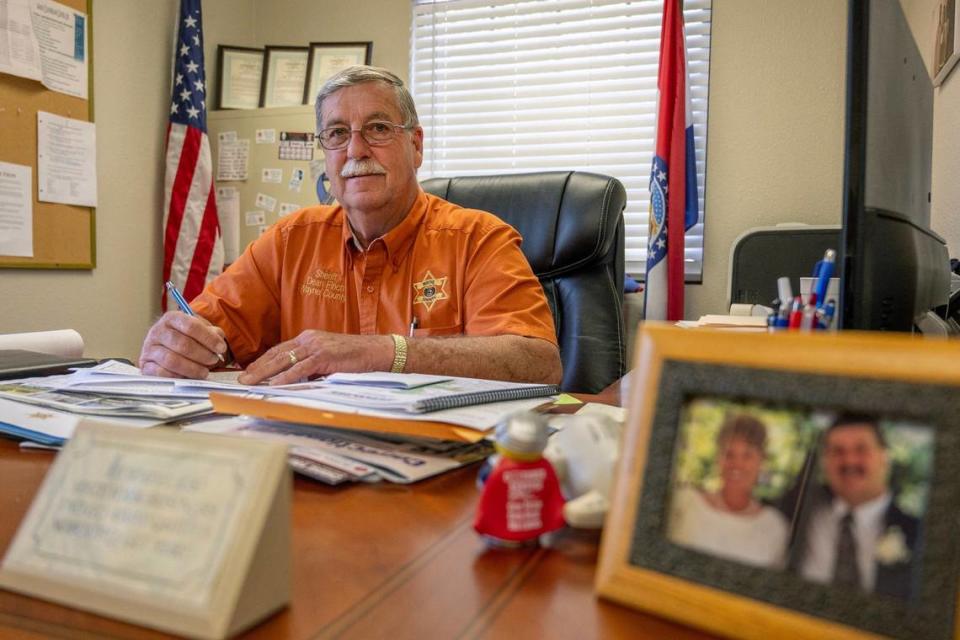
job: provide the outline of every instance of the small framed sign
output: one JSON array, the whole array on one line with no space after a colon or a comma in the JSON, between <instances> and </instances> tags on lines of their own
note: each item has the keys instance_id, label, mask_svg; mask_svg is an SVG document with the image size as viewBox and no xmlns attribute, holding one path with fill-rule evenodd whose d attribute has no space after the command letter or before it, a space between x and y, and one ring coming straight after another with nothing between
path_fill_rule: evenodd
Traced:
<instances>
[{"instance_id":1,"label":"small framed sign","mask_svg":"<svg viewBox=\"0 0 960 640\"><path fill-rule=\"evenodd\" d=\"M274 107L293 106L302 104L302 100L306 78L308 58L308 47L268 46L265 50L264 72L259 101L259 107Z\"/></svg>"},{"instance_id":2,"label":"small framed sign","mask_svg":"<svg viewBox=\"0 0 960 640\"><path fill-rule=\"evenodd\" d=\"M50 469L0 566L0 587L177 634L200 638L221 638L245 629L286 605L290 598L290 479L285 445L214 436L88 424L79 427Z\"/></svg>"},{"instance_id":3,"label":"small framed sign","mask_svg":"<svg viewBox=\"0 0 960 640\"><path fill-rule=\"evenodd\" d=\"M256 109L259 104L264 58L264 50L260 49L220 45L218 49L217 84L217 109Z\"/></svg>"},{"instance_id":4,"label":"small framed sign","mask_svg":"<svg viewBox=\"0 0 960 640\"><path fill-rule=\"evenodd\" d=\"M697 331L647 324L639 336L631 406L598 568L597 589L602 596L726 636L749 638L871 638L879 635L905 639L944 640L956 638L960 549L954 523L960 492L960 367L960 344L877 334L777 335Z\"/></svg>"},{"instance_id":5,"label":"small framed sign","mask_svg":"<svg viewBox=\"0 0 960 640\"><path fill-rule=\"evenodd\" d=\"M367 65L371 64L372 48L372 42L347 42L325 43L314 42L309 44L309 57L307 73L307 81L303 97L303 104L313 104L320 89L325 81L338 72L348 67L356 65Z\"/></svg>"}]
</instances>

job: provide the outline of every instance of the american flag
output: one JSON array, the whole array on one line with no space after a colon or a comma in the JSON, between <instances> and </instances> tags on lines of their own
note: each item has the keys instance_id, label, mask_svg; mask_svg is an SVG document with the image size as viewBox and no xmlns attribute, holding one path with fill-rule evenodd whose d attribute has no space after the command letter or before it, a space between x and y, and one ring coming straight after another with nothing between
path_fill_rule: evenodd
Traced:
<instances>
[{"instance_id":1,"label":"american flag","mask_svg":"<svg viewBox=\"0 0 960 640\"><path fill-rule=\"evenodd\" d=\"M698 199L693 130L689 99L689 87L686 69L686 52L682 6L682 0L665 0L662 21L658 83L656 143L650 183L651 203L645 295L645 319L679 321L684 315L684 235L698 221Z\"/></svg>"},{"instance_id":2,"label":"american flag","mask_svg":"<svg viewBox=\"0 0 960 640\"><path fill-rule=\"evenodd\" d=\"M223 246L216 206L211 155L206 123L206 93L200 0L181 0L174 66L174 78L166 145L166 172L165 177L163 282L170 280L181 290L188 301L199 295L207 281L219 274L223 267ZM168 295L165 291L162 301L162 310L168 309Z\"/></svg>"}]
</instances>

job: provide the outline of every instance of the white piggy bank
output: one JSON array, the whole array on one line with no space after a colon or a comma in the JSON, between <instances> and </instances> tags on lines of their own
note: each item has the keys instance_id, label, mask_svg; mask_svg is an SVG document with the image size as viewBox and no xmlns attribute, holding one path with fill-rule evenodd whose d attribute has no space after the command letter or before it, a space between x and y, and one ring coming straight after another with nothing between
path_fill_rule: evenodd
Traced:
<instances>
[{"instance_id":1,"label":"white piggy bank","mask_svg":"<svg viewBox=\"0 0 960 640\"><path fill-rule=\"evenodd\" d=\"M557 416L551 420L551 425L563 428L550 437L544 455L554 467L564 493L568 499L563 510L565 520L571 527L597 529L602 527L608 508L615 467L619 455L621 424L604 415L593 414L587 415Z\"/></svg>"}]
</instances>

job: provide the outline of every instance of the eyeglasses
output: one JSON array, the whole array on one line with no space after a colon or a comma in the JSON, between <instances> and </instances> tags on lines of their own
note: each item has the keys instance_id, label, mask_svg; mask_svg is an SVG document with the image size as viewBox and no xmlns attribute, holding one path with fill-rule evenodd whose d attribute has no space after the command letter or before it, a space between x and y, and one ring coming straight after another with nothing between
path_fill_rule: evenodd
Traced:
<instances>
[{"instance_id":1,"label":"eyeglasses","mask_svg":"<svg viewBox=\"0 0 960 640\"><path fill-rule=\"evenodd\" d=\"M382 146L388 144L395 139L399 132L413 127L384 121L373 121L363 125L360 129L354 129L344 126L331 126L320 131L317 137L320 146L327 150L339 150L345 148L349 143L353 132L359 132L368 145L375 146Z\"/></svg>"}]
</instances>

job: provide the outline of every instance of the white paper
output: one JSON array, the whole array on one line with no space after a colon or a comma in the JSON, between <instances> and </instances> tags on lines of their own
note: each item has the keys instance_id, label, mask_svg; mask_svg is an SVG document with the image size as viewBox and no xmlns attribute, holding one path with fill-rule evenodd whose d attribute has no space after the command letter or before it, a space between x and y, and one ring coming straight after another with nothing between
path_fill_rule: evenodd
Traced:
<instances>
[{"instance_id":1,"label":"white paper","mask_svg":"<svg viewBox=\"0 0 960 640\"><path fill-rule=\"evenodd\" d=\"M259 192L256 197L255 204L256 207L272 212L276 209L277 203L277 199L271 196Z\"/></svg>"},{"instance_id":2,"label":"white paper","mask_svg":"<svg viewBox=\"0 0 960 640\"><path fill-rule=\"evenodd\" d=\"M32 24L31 11L33 0L0 0L0 72L35 80L42 80L42 73L40 52Z\"/></svg>"},{"instance_id":3,"label":"white paper","mask_svg":"<svg viewBox=\"0 0 960 640\"><path fill-rule=\"evenodd\" d=\"M245 226L257 226L265 224L265 213L262 211L248 211L245 215Z\"/></svg>"},{"instance_id":4,"label":"white paper","mask_svg":"<svg viewBox=\"0 0 960 640\"><path fill-rule=\"evenodd\" d=\"M263 225L258 228L258 236L264 234L269 229L269 225Z\"/></svg>"},{"instance_id":5,"label":"white paper","mask_svg":"<svg viewBox=\"0 0 960 640\"><path fill-rule=\"evenodd\" d=\"M247 109L256 109L259 103L261 80L263 65L263 54L234 51L231 55L231 61L223 72L223 95L230 108Z\"/></svg>"},{"instance_id":6,"label":"white paper","mask_svg":"<svg viewBox=\"0 0 960 640\"><path fill-rule=\"evenodd\" d=\"M273 88L270 104L278 106L287 105L298 105L302 102L304 82L307 62L306 58L301 59L297 57L279 57L274 67Z\"/></svg>"},{"instance_id":7,"label":"white paper","mask_svg":"<svg viewBox=\"0 0 960 640\"><path fill-rule=\"evenodd\" d=\"M32 167L0 162L0 255L6 256L33 257L32 180Z\"/></svg>"},{"instance_id":8,"label":"white paper","mask_svg":"<svg viewBox=\"0 0 960 640\"><path fill-rule=\"evenodd\" d=\"M94 123L72 119L40 111L37 115L38 121L38 200L42 201L93 207L97 206L96 141L96 129Z\"/></svg>"},{"instance_id":9,"label":"white paper","mask_svg":"<svg viewBox=\"0 0 960 640\"><path fill-rule=\"evenodd\" d=\"M276 143L276 129L257 129L255 133L255 138L256 144L271 144Z\"/></svg>"},{"instance_id":10,"label":"white paper","mask_svg":"<svg viewBox=\"0 0 960 640\"><path fill-rule=\"evenodd\" d=\"M238 188L230 187L218 187L216 192L218 217L224 245L224 258L226 265L233 262L239 257L240 233L240 201Z\"/></svg>"},{"instance_id":11,"label":"white paper","mask_svg":"<svg viewBox=\"0 0 960 640\"><path fill-rule=\"evenodd\" d=\"M435 455L427 451L416 442L391 442L374 437L368 437L356 432L327 429L310 426L255 420L210 427L205 423L184 427L184 431L192 431L279 441L286 443L300 455L314 456L320 460L331 454L361 463L364 468L374 467L378 473L388 480L399 483L411 483L465 465L454 456Z\"/></svg>"},{"instance_id":12,"label":"white paper","mask_svg":"<svg viewBox=\"0 0 960 640\"><path fill-rule=\"evenodd\" d=\"M220 143L225 143L235 142L237 139L237 131L225 131L218 134L218 139Z\"/></svg>"},{"instance_id":13,"label":"white paper","mask_svg":"<svg viewBox=\"0 0 960 640\"><path fill-rule=\"evenodd\" d=\"M240 139L229 142L221 140L218 150L218 158L217 181L238 181L247 180L248 176L249 148L249 139Z\"/></svg>"},{"instance_id":14,"label":"white paper","mask_svg":"<svg viewBox=\"0 0 960 640\"><path fill-rule=\"evenodd\" d=\"M282 217L303 208L300 204L294 203L280 203L278 215Z\"/></svg>"},{"instance_id":15,"label":"white paper","mask_svg":"<svg viewBox=\"0 0 960 640\"><path fill-rule=\"evenodd\" d=\"M21 349L56 355L66 358L77 358L83 356L84 342L79 333L71 329L60 330L5 334L0 335L0 349Z\"/></svg>"},{"instance_id":16,"label":"white paper","mask_svg":"<svg viewBox=\"0 0 960 640\"><path fill-rule=\"evenodd\" d=\"M279 168L264 168L262 171L262 182L280 184L282 181L283 170Z\"/></svg>"},{"instance_id":17,"label":"white paper","mask_svg":"<svg viewBox=\"0 0 960 640\"><path fill-rule=\"evenodd\" d=\"M79 414L47 408L41 408L31 404L0 398L0 422L18 428L16 435L29 438L32 434L65 440L69 439L80 424L108 424L138 428L144 428L162 424L160 420L146 418L92 417ZM7 431L17 431L13 428Z\"/></svg>"},{"instance_id":18,"label":"white paper","mask_svg":"<svg viewBox=\"0 0 960 640\"><path fill-rule=\"evenodd\" d=\"M299 192L304 178L304 173L303 169L297 168L292 170L290 180L288 184L288 190Z\"/></svg>"},{"instance_id":19,"label":"white paper","mask_svg":"<svg viewBox=\"0 0 960 640\"><path fill-rule=\"evenodd\" d=\"M88 46L86 25L87 19L86 14L51 0L35 0L33 11L33 26L39 46L44 86L52 90L86 99L88 98Z\"/></svg>"},{"instance_id":20,"label":"white paper","mask_svg":"<svg viewBox=\"0 0 960 640\"><path fill-rule=\"evenodd\" d=\"M410 389L450 381L452 377L435 375L411 373L398 373L373 371L356 373L338 372L325 377L324 382L330 384L342 384L401 389Z\"/></svg>"},{"instance_id":21,"label":"white paper","mask_svg":"<svg viewBox=\"0 0 960 640\"><path fill-rule=\"evenodd\" d=\"M551 396L550 397L516 400L482 404L458 408L441 410L415 415L415 419L419 421L448 423L481 431L487 431L506 418L516 412L532 410L541 405L552 400ZM372 417L395 418L410 418L411 414L398 411L378 410L314 399L300 395L273 395L269 399L274 402L289 404L315 409L362 415ZM262 394L265 389L257 388L254 393ZM278 387L268 387L267 390L274 390Z\"/></svg>"}]
</instances>

